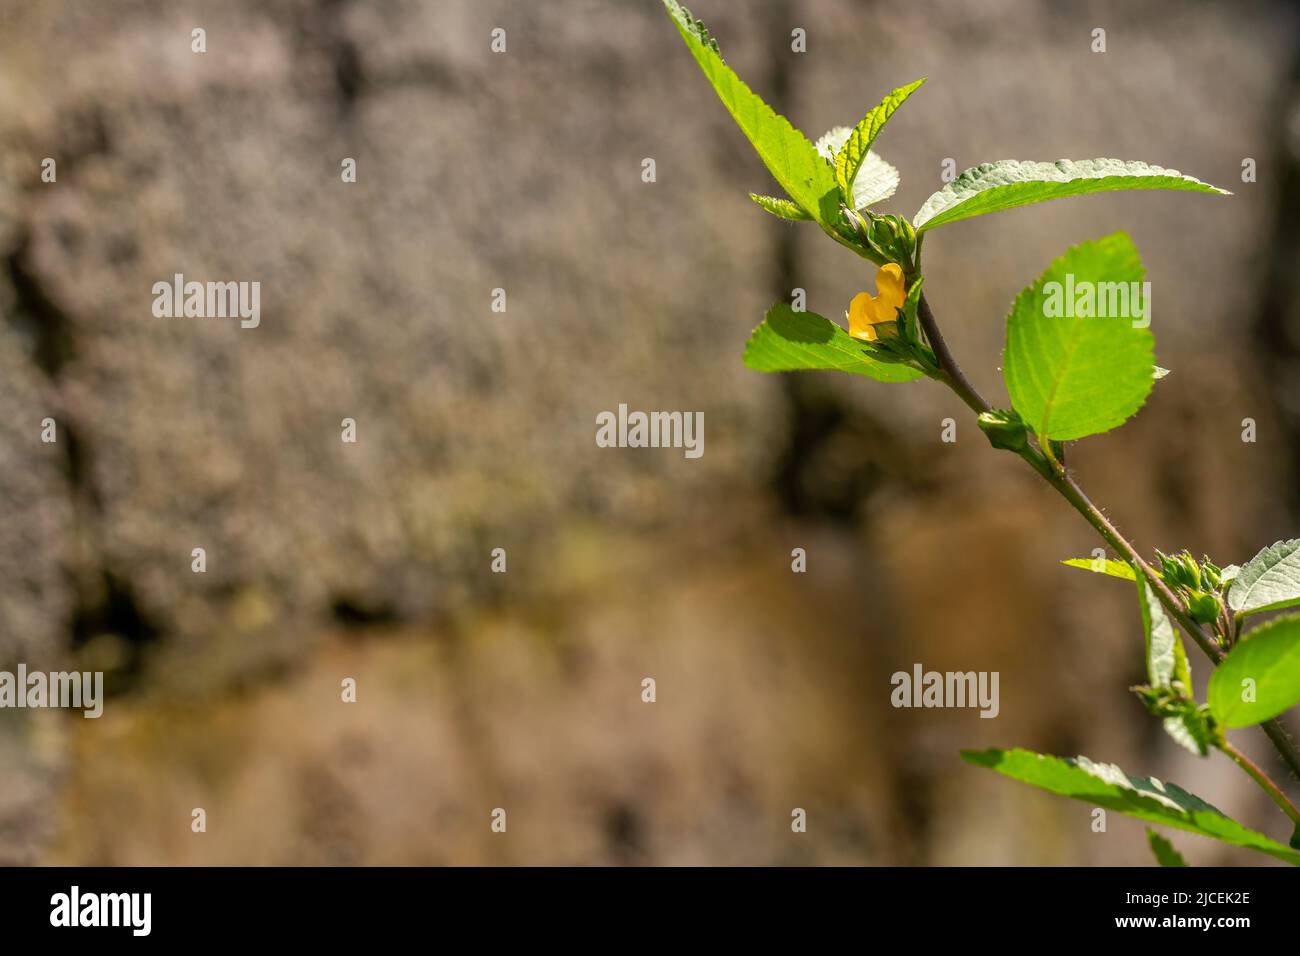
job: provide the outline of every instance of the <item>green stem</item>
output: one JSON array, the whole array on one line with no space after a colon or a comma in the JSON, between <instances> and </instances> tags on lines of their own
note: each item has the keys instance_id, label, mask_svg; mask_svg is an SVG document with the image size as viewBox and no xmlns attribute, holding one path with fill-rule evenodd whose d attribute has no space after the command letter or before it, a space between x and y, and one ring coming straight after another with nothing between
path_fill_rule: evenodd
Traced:
<instances>
[{"instance_id":1,"label":"green stem","mask_svg":"<svg viewBox=\"0 0 1300 956\"><path fill-rule=\"evenodd\" d=\"M1297 826L1297 833L1300 833L1300 812L1274 782L1252 761L1226 739L1216 745L1257 783L1292 821Z\"/></svg>"},{"instance_id":2,"label":"green stem","mask_svg":"<svg viewBox=\"0 0 1300 956\"><path fill-rule=\"evenodd\" d=\"M1122 555L1145 579L1162 605L1179 623L1216 667L1226 654L1191 616L1164 581L1087 496L1065 469L1037 448L1027 446L1017 453L1072 505L1116 552ZM943 338L930 306L922 292L918 306L918 318L939 364L939 371L934 377L946 384L978 415L993 410L961 370ZM1275 718L1260 725L1296 779L1300 779L1300 753L1279 720Z\"/></svg>"},{"instance_id":3,"label":"green stem","mask_svg":"<svg viewBox=\"0 0 1300 956\"><path fill-rule=\"evenodd\" d=\"M1162 578L1141 556L1088 497L1070 475L1062 469L1053 468L1048 461L1046 472L1040 471L1048 481L1097 531L1099 535L1141 573L1166 610L1172 615L1211 661L1217 665L1225 656L1223 651L1190 615ZM1028 448L1020 454L1034 466L1030 456L1038 453Z\"/></svg>"},{"instance_id":4,"label":"green stem","mask_svg":"<svg viewBox=\"0 0 1300 956\"><path fill-rule=\"evenodd\" d=\"M1300 780L1300 763L1294 743L1290 735L1279 719L1274 718L1260 724L1266 735L1287 764L1294 779Z\"/></svg>"},{"instance_id":5,"label":"green stem","mask_svg":"<svg viewBox=\"0 0 1300 956\"><path fill-rule=\"evenodd\" d=\"M991 406L983 398L973 384L966 377L955 360L943 337L923 291L919 296L918 309L918 320L935 355L943 381L978 415L991 410Z\"/></svg>"}]
</instances>

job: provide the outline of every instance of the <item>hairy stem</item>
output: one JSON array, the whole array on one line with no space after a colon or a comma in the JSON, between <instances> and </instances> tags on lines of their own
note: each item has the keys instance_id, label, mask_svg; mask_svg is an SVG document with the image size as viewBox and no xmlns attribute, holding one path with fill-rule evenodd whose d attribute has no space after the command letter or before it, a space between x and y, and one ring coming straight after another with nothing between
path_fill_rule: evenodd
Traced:
<instances>
[{"instance_id":1,"label":"hairy stem","mask_svg":"<svg viewBox=\"0 0 1300 956\"><path fill-rule=\"evenodd\" d=\"M923 291L919 298L917 314L921 326L934 353L945 383L973 410L978 414L991 410L991 406L986 402L975 387L966 377L956 362L943 337Z\"/></svg>"},{"instance_id":2,"label":"hairy stem","mask_svg":"<svg viewBox=\"0 0 1300 956\"><path fill-rule=\"evenodd\" d=\"M1052 468L1048 462L1048 473L1044 476L1098 532L1100 536L1141 573L1161 603L1188 633L1203 652L1216 664L1222 660L1224 653L1218 645L1189 614L1161 577L1141 556L1088 497L1070 475L1060 468ZM1022 457L1033 452L1030 448Z\"/></svg>"},{"instance_id":3,"label":"hairy stem","mask_svg":"<svg viewBox=\"0 0 1300 956\"><path fill-rule=\"evenodd\" d=\"M1183 604L1131 544L1088 497L1061 464L1037 448L1028 445L1017 453L1072 505L1111 547L1141 573L1162 605L1178 622L1216 667L1225 655L1218 643L1192 618ZM993 409L961 370L943 338L930 306L922 292L918 306L918 318L940 367L937 377L947 385L978 415ZM1260 725L1294 777L1300 780L1300 753L1281 723L1275 718ZM1256 767L1256 771L1276 790L1276 786Z\"/></svg>"},{"instance_id":4,"label":"hairy stem","mask_svg":"<svg viewBox=\"0 0 1300 956\"><path fill-rule=\"evenodd\" d=\"M1294 741L1279 719L1274 718L1259 724L1276 750L1287 764L1293 778L1300 780L1300 761Z\"/></svg>"},{"instance_id":5,"label":"hairy stem","mask_svg":"<svg viewBox=\"0 0 1300 956\"><path fill-rule=\"evenodd\" d=\"M1218 746L1226 754L1257 783L1292 821L1297 827L1297 832L1300 833L1300 812L1274 782L1250 759L1225 739Z\"/></svg>"}]
</instances>

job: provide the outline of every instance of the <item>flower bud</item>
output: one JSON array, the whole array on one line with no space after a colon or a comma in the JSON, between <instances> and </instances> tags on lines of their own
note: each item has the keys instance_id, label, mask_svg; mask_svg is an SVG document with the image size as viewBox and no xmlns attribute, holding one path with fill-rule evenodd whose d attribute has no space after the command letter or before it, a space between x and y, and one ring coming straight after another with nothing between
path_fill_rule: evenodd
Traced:
<instances>
[{"instance_id":1,"label":"flower bud","mask_svg":"<svg viewBox=\"0 0 1300 956\"><path fill-rule=\"evenodd\" d=\"M1014 451L1023 450L1027 445L1027 428L1016 412L995 410L979 414L977 421L978 425L988 438L993 447Z\"/></svg>"},{"instance_id":2,"label":"flower bud","mask_svg":"<svg viewBox=\"0 0 1300 956\"><path fill-rule=\"evenodd\" d=\"M1221 611L1221 604L1216 594L1196 590L1189 593L1188 601L1188 609L1191 616L1196 622L1203 624L1213 623L1218 617Z\"/></svg>"},{"instance_id":3,"label":"flower bud","mask_svg":"<svg viewBox=\"0 0 1300 956\"><path fill-rule=\"evenodd\" d=\"M892 215L879 215L869 212L864 213L867 217L866 239L869 246L889 262L908 264L912 262L916 243L916 233L911 224L904 218Z\"/></svg>"},{"instance_id":4,"label":"flower bud","mask_svg":"<svg viewBox=\"0 0 1300 956\"><path fill-rule=\"evenodd\" d=\"M1179 585L1181 581L1182 571L1181 565L1172 558L1157 549L1156 553L1161 565L1161 575L1171 587L1175 587Z\"/></svg>"}]
</instances>

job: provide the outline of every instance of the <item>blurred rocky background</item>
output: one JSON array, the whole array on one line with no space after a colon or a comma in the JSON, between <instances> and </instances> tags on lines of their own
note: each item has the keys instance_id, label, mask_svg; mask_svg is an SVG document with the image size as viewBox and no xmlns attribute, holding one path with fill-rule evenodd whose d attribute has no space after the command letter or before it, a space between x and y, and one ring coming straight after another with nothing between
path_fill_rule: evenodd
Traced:
<instances>
[{"instance_id":1,"label":"blurred rocky background","mask_svg":"<svg viewBox=\"0 0 1300 956\"><path fill-rule=\"evenodd\" d=\"M1141 825L1116 817L1094 834L1089 810L962 764L958 748L1014 745L1093 758L1176 781L1248 823L1285 838L1273 807L1221 758L1199 761L1173 746L1125 688L1143 678L1140 625L1128 587L1058 565L1097 546L1087 526L1013 457L992 452L958 401L930 383L886 386L847 376L758 376L739 364L744 340L770 302L805 288L810 309L837 318L871 273L813 228L769 220L745 196L773 186L656 3L607 0L214 0L0 1L0 667L104 669L112 692L101 720L54 712L0 712L0 863L1147 864ZM1297 268L1300 263L1300 46L1294 9L1286 2L695 2L740 76L812 135L857 119L892 86L930 77L876 145L904 174L889 210L909 215L939 186L943 162L1119 156L1171 166L1234 191L1232 198L1136 193L1061 202L952 225L927 242L928 292L955 353L996 402L1003 316L1015 293L1070 244L1125 228L1142 249L1154 290L1158 361L1171 370L1133 424L1071 449L1078 477L1143 549L1187 547L1230 563L1300 529ZM1001 715L891 709L889 675L919 662L929 669L1000 671ZM705 455L595 446L595 414L618 407L705 412ZM261 281L262 325L152 315L154 282L186 279ZM1174 839L1193 863L1267 863L1187 835ZM1240 741L1281 774L1262 737ZM790 833L791 808L807 809L808 833ZM494 807L508 810L508 834L489 832ZM790 573L793 547L807 549L807 574ZM492 549L506 549L508 573L490 573ZM339 701L343 678L356 678L358 702ZM1258 442L1240 441L1244 417L1258 421ZM641 702L642 678L657 680L657 703ZM206 809L207 833L190 832L194 807ZM341 442L342 419L356 419L358 442ZM939 440L945 417L958 421L954 445ZM792 29L806 30L807 53L791 51ZM57 182L41 182L42 159L56 160Z\"/></svg>"}]
</instances>

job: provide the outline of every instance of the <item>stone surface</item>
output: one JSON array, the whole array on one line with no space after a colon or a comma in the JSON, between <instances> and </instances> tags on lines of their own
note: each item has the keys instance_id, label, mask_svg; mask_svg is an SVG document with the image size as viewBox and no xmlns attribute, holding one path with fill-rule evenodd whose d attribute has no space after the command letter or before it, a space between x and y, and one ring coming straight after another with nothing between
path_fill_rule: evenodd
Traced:
<instances>
[{"instance_id":1,"label":"stone surface","mask_svg":"<svg viewBox=\"0 0 1300 956\"><path fill-rule=\"evenodd\" d=\"M954 752L983 738L1131 762L1158 776L1203 772L1156 737L1131 737L1142 716L1124 688L1141 670L1131 602L1052 563L1095 546L1084 524L984 443L956 400L925 383L890 388L830 377L792 387L740 367L742 342L784 281L808 289L808 308L836 318L871 273L809 227L769 222L745 196L772 185L655 4L474 2L0 2L0 476L0 660L75 660L112 669L121 692L104 723L0 717L0 745L19 782L0 796L0 860L259 862L1048 862L1141 860L1119 840L1091 841L1072 806L1041 810L1042 842L1007 848L996 839L1035 798L959 765ZM1231 200L1160 193L1073 200L944 227L926 243L930 298L975 380L997 398L1001 318L1015 293L1069 244L1122 228L1134 234L1153 281L1159 362L1173 369L1136 423L1071 455L1098 499L1146 545L1247 556L1282 523L1268 445L1240 446L1235 421L1270 416L1236 323L1270 194L1238 183L1241 158L1267 151L1270 94L1285 72L1281 4L1218 4L1187 20L1175 4L917 3L893 7L824 0L807 7L696 2L732 64L812 134L855 119L886 90L922 74L931 77L877 144L904 176L889 210L909 214L937 187L941 160L1122 156L1168 165L1238 192ZM1004 670L1009 702L1000 721L903 717L881 706L889 672L913 663ZM699 460L594 446L595 414L619 405L705 412L707 453ZM261 281L262 325L152 315L152 285L180 271L189 279ZM818 540L820 614L776 629L759 613L727 614L761 588L775 607L803 606L809 586L785 572L790 547ZM508 852L462 831L507 796L523 821L568 815L554 844L526 835ZM647 647L679 675L662 739L635 702ZM809 773L835 826L794 851L778 839ZM377 674L361 728L334 701L340 669ZM188 809L207 801L230 837L190 844ZM1220 506L1250 468L1252 486L1233 521ZM505 578L486 572L493 547L510 554ZM1092 26L1108 28L1108 53L1087 52ZM62 443L39 443L44 416L58 419ZM1188 466L1208 430L1224 447ZM788 52L792 27L807 29L808 54ZM937 441L945 416L959 421L956 446ZM38 181L45 156L58 159L58 183ZM647 555L618 578L633 538ZM193 27L207 29L208 53L189 51ZM495 26L507 29L507 54L488 51ZM380 636L349 644L340 622ZM358 182L340 181L343 158L357 160ZM207 572L190 572L193 548L206 549ZM493 289L506 290L507 312L490 311ZM350 416L359 442L339 440Z\"/></svg>"}]
</instances>

